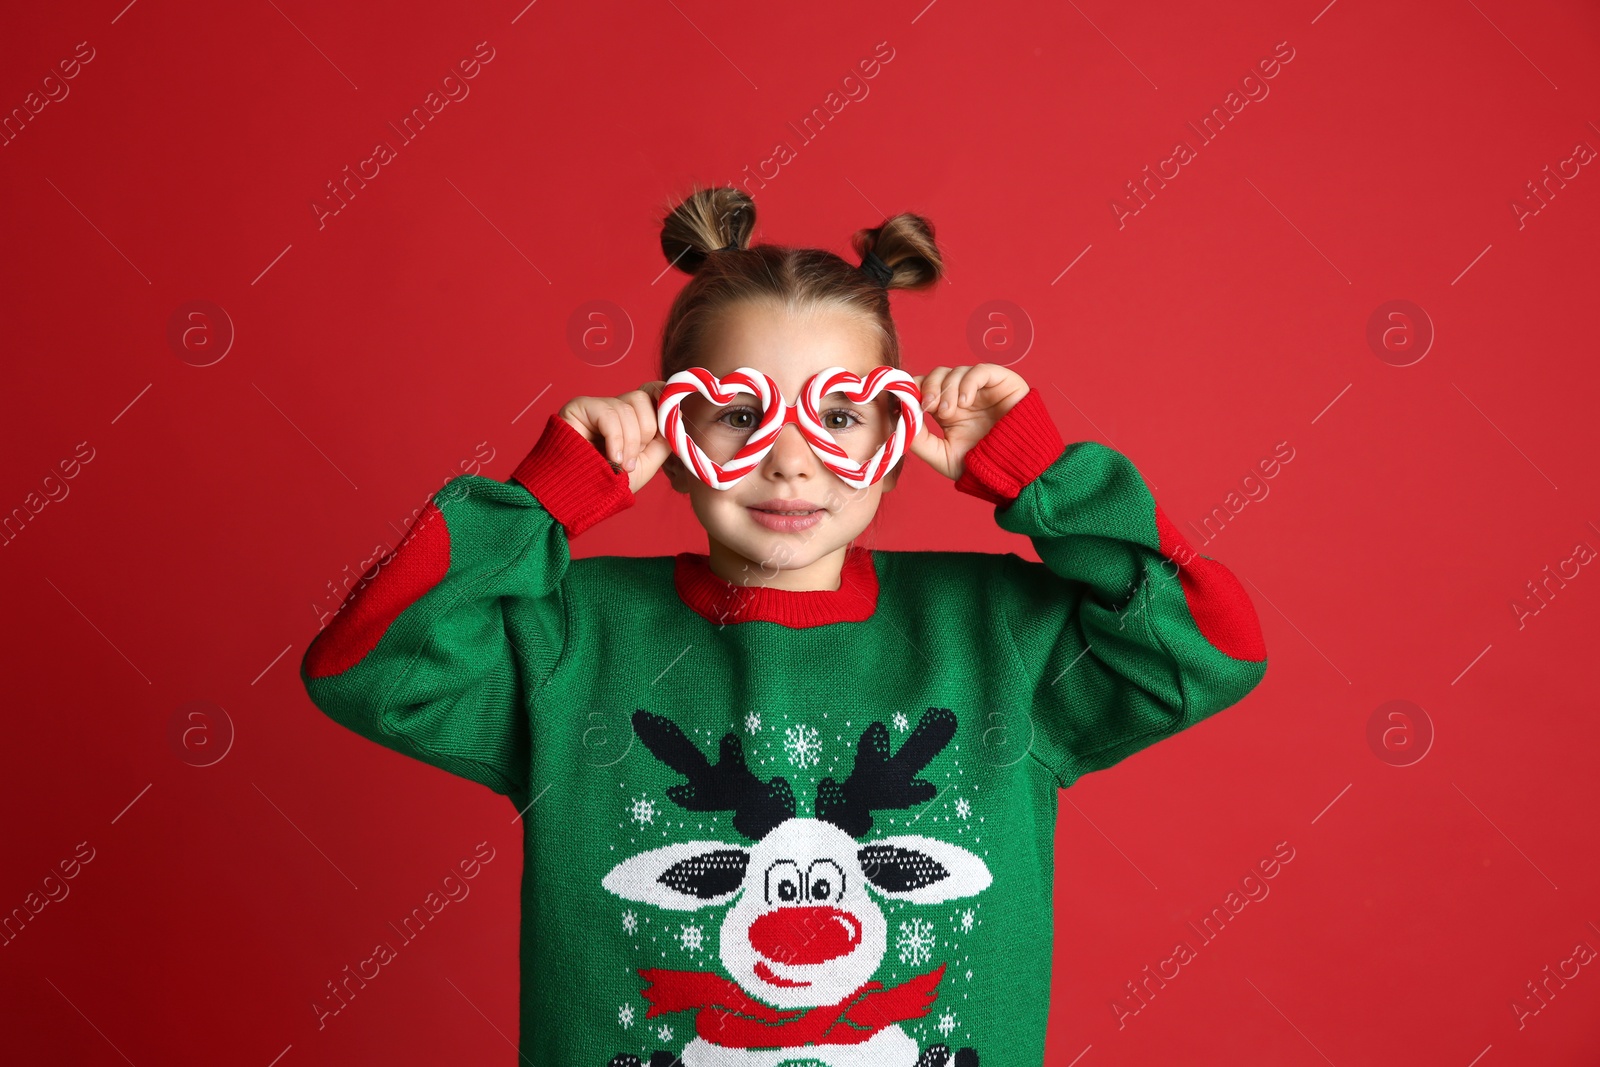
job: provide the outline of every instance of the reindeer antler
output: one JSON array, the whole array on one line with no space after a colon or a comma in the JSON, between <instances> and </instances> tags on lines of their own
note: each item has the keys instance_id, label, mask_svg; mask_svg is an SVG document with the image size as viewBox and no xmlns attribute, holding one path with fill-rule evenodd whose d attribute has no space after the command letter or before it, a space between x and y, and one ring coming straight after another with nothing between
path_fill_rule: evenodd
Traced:
<instances>
[{"instance_id":1,"label":"reindeer antler","mask_svg":"<svg viewBox=\"0 0 1600 1067\"><path fill-rule=\"evenodd\" d=\"M719 760L714 766L673 721L639 708L631 718L637 735L659 760L685 776L688 782L668 787L668 797L687 810L705 812L734 811L733 827L751 840L759 840L783 821L795 815L795 801L789 783L781 776L762 783L746 766L739 737L731 731L721 739Z\"/></svg>"},{"instance_id":2,"label":"reindeer antler","mask_svg":"<svg viewBox=\"0 0 1600 1067\"><path fill-rule=\"evenodd\" d=\"M818 784L815 812L817 819L831 822L853 837L860 837L873 827L872 810L907 809L935 797L937 791L931 783L914 777L942 750L955 733L956 719L950 709L929 707L897 753L890 757L888 731L882 722L873 722L862 732L852 772L841 786L830 776Z\"/></svg>"}]
</instances>

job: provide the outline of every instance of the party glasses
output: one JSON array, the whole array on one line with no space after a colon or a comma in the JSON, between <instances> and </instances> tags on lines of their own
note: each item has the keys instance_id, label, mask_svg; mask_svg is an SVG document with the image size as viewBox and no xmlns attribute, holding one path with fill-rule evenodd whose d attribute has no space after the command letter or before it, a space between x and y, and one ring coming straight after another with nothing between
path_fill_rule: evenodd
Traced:
<instances>
[{"instance_id":1,"label":"party glasses","mask_svg":"<svg viewBox=\"0 0 1600 1067\"><path fill-rule=\"evenodd\" d=\"M725 490L741 482L771 450L785 425L795 423L813 452L828 469L852 487L864 488L878 482L900 459L923 425L922 397L913 377L902 369L886 366L875 367L864 379L841 367L830 367L809 377L802 385L798 400L790 404L770 375L745 366L720 379L702 367L688 368L669 377L657 401L658 429L687 468L712 489ZM856 404L871 403L883 392L898 402L899 413L894 430L870 458L858 463L820 422L823 398L837 392ZM712 460L692 437L679 408L693 392L722 408L742 394L750 395L761 410L760 420L742 446L725 463Z\"/></svg>"}]
</instances>

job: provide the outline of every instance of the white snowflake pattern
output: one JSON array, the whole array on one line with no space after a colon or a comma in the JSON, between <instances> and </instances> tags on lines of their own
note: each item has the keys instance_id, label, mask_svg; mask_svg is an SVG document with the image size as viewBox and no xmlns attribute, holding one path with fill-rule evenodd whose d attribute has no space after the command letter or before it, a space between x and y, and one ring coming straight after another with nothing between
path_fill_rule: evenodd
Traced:
<instances>
[{"instance_id":1,"label":"white snowflake pattern","mask_svg":"<svg viewBox=\"0 0 1600 1067\"><path fill-rule=\"evenodd\" d=\"M957 799L955 807L956 812L959 817L964 820L970 817L971 811L971 806L966 798L962 797Z\"/></svg>"},{"instance_id":2,"label":"white snowflake pattern","mask_svg":"<svg viewBox=\"0 0 1600 1067\"><path fill-rule=\"evenodd\" d=\"M960 925L963 933L970 933L974 925L975 917L973 909L969 908L962 912L960 920Z\"/></svg>"},{"instance_id":3,"label":"white snowflake pattern","mask_svg":"<svg viewBox=\"0 0 1600 1067\"><path fill-rule=\"evenodd\" d=\"M663 1024L657 1029L656 1034L659 1040L663 1043L668 1043L672 1040L673 1032L670 1025Z\"/></svg>"},{"instance_id":4,"label":"white snowflake pattern","mask_svg":"<svg viewBox=\"0 0 1600 1067\"><path fill-rule=\"evenodd\" d=\"M638 926L637 916L632 909L627 909L622 916L622 924L625 931L630 935L636 933Z\"/></svg>"},{"instance_id":5,"label":"white snowflake pattern","mask_svg":"<svg viewBox=\"0 0 1600 1067\"><path fill-rule=\"evenodd\" d=\"M915 965L919 965L927 962L931 957L931 952L934 946L934 931L931 924L920 919L900 923L900 935L897 942L900 962Z\"/></svg>"},{"instance_id":6,"label":"white snowflake pattern","mask_svg":"<svg viewBox=\"0 0 1600 1067\"><path fill-rule=\"evenodd\" d=\"M943 1036L948 1039L952 1031L956 1028L957 1024L953 1014L947 1011L940 1016L937 1027Z\"/></svg>"},{"instance_id":7,"label":"white snowflake pattern","mask_svg":"<svg viewBox=\"0 0 1600 1067\"><path fill-rule=\"evenodd\" d=\"M814 727L803 724L787 728L784 746L791 764L798 768L819 764L821 747L819 731Z\"/></svg>"},{"instance_id":8,"label":"white snowflake pattern","mask_svg":"<svg viewBox=\"0 0 1600 1067\"><path fill-rule=\"evenodd\" d=\"M704 933L703 928L697 925L681 925L680 945L687 952L699 952L704 946Z\"/></svg>"},{"instance_id":9,"label":"white snowflake pattern","mask_svg":"<svg viewBox=\"0 0 1600 1067\"><path fill-rule=\"evenodd\" d=\"M744 721L745 727L747 732L753 734L759 731L761 724L761 718L758 712L748 712Z\"/></svg>"},{"instance_id":10,"label":"white snowflake pattern","mask_svg":"<svg viewBox=\"0 0 1600 1067\"><path fill-rule=\"evenodd\" d=\"M634 1020L635 1014L633 1006L629 1004L624 1004L619 1007L618 1020L619 1024L625 1029L630 1029Z\"/></svg>"},{"instance_id":11,"label":"white snowflake pattern","mask_svg":"<svg viewBox=\"0 0 1600 1067\"><path fill-rule=\"evenodd\" d=\"M897 712L893 717L892 722L896 730L903 731L907 729L909 724L907 716L902 712Z\"/></svg>"},{"instance_id":12,"label":"white snowflake pattern","mask_svg":"<svg viewBox=\"0 0 1600 1067\"><path fill-rule=\"evenodd\" d=\"M633 800L630 809L630 816L637 824L653 824L655 809L654 802L647 797L640 797Z\"/></svg>"}]
</instances>

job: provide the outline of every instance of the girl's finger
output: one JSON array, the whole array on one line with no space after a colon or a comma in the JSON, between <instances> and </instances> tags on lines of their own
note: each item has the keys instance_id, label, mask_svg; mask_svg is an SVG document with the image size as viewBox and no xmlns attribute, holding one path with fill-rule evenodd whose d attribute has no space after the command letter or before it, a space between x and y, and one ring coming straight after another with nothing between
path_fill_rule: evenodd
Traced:
<instances>
[{"instance_id":1,"label":"girl's finger","mask_svg":"<svg viewBox=\"0 0 1600 1067\"><path fill-rule=\"evenodd\" d=\"M658 434L644 445L635 467L630 473L630 488L636 493L655 476L671 453L671 449L665 438Z\"/></svg>"},{"instance_id":2,"label":"girl's finger","mask_svg":"<svg viewBox=\"0 0 1600 1067\"><path fill-rule=\"evenodd\" d=\"M976 398L982 390L994 383L1003 379L1002 369L995 364L981 363L972 367L963 379L960 397L961 406L972 407Z\"/></svg>"},{"instance_id":3,"label":"girl's finger","mask_svg":"<svg viewBox=\"0 0 1600 1067\"><path fill-rule=\"evenodd\" d=\"M610 461L619 465L622 461L622 451L623 433L616 407L604 405L596 413L594 421L601 435L604 453Z\"/></svg>"},{"instance_id":4,"label":"girl's finger","mask_svg":"<svg viewBox=\"0 0 1600 1067\"><path fill-rule=\"evenodd\" d=\"M594 412L590 406L591 398L579 396L572 399L557 413L588 440L596 444L597 427L594 422Z\"/></svg>"},{"instance_id":5,"label":"girl's finger","mask_svg":"<svg viewBox=\"0 0 1600 1067\"><path fill-rule=\"evenodd\" d=\"M970 368L963 366L954 368L942 386L939 405L937 411L944 414L952 414L956 408L961 384Z\"/></svg>"},{"instance_id":6,"label":"girl's finger","mask_svg":"<svg viewBox=\"0 0 1600 1067\"><path fill-rule=\"evenodd\" d=\"M640 440L641 444L648 444L659 432L657 410L649 393L642 388L628 395L639 420Z\"/></svg>"},{"instance_id":7,"label":"girl's finger","mask_svg":"<svg viewBox=\"0 0 1600 1067\"><path fill-rule=\"evenodd\" d=\"M909 445L910 451L942 474L950 477L949 452L949 444L946 439L938 437L930 431L925 422L923 431L912 438Z\"/></svg>"},{"instance_id":8,"label":"girl's finger","mask_svg":"<svg viewBox=\"0 0 1600 1067\"><path fill-rule=\"evenodd\" d=\"M929 410L937 403L942 382L950 368L940 366L934 368L921 378L919 388L923 397L923 410Z\"/></svg>"},{"instance_id":9,"label":"girl's finger","mask_svg":"<svg viewBox=\"0 0 1600 1067\"><path fill-rule=\"evenodd\" d=\"M672 453L671 444L662 436L658 434L647 442L643 451L643 463L646 469L652 470L659 467Z\"/></svg>"},{"instance_id":10,"label":"girl's finger","mask_svg":"<svg viewBox=\"0 0 1600 1067\"><path fill-rule=\"evenodd\" d=\"M626 469L632 469L640 446L640 428L637 410L626 402L619 402L615 405L623 433L623 463Z\"/></svg>"},{"instance_id":11,"label":"girl's finger","mask_svg":"<svg viewBox=\"0 0 1600 1067\"><path fill-rule=\"evenodd\" d=\"M908 450L920 458L931 462L932 451L933 447L931 443L939 440L928 428L926 421L921 432L912 437L908 445Z\"/></svg>"}]
</instances>

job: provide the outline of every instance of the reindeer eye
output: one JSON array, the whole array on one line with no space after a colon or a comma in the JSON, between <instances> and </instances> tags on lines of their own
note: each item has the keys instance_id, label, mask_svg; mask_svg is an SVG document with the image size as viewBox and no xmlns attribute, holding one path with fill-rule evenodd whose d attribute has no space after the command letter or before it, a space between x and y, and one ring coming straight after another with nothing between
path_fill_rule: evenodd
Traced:
<instances>
[{"instance_id":1,"label":"reindeer eye","mask_svg":"<svg viewBox=\"0 0 1600 1067\"><path fill-rule=\"evenodd\" d=\"M832 860L820 859L813 862L808 869L807 882L810 900L817 902L825 902L843 898L844 876L842 869Z\"/></svg>"},{"instance_id":2,"label":"reindeer eye","mask_svg":"<svg viewBox=\"0 0 1600 1067\"><path fill-rule=\"evenodd\" d=\"M769 904L780 904L797 902L801 897L802 878L798 865L791 861L783 860L773 864L766 872L766 899Z\"/></svg>"}]
</instances>

